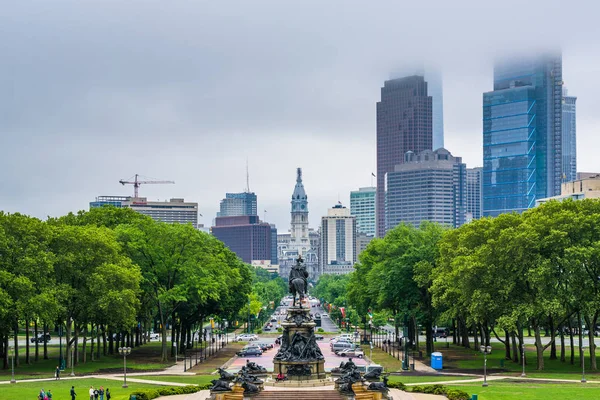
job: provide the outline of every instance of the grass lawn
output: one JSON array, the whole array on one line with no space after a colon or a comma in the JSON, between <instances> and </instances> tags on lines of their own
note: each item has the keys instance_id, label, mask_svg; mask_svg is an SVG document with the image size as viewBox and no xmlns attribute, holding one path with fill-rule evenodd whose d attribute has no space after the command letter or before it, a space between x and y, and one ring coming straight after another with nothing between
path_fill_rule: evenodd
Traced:
<instances>
[{"instance_id":1,"label":"grass lawn","mask_svg":"<svg viewBox=\"0 0 600 400\"><path fill-rule=\"evenodd\" d=\"M484 388L480 383L473 383L453 384L448 386L462 390L470 394L478 394L478 400L512 400L516 399L523 400L553 399L568 400L594 400L600 398L600 385L590 384L549 384L519 381L509 382L503 382L491 381L488 387Z\"/></svg>"},{"instance_id":2,"label":"grass lawn","mask_svg":"<svg viewBox=\"0 0 600 400\"><path fill-rule=\"evenodd\" d=\"M375 346L372 351L372 356L371 358L372 362L383 366L386 372L394 372L402 370L402 360L398 360L397 358L393 357L379 348Z\"/></svg>"},{"instance_id":3,"label":"grass lawn","mask_svg":"<svg viewBox=\"0 0 600 400\"><path fill-rule=\"evenodd\" d=\"M159 375L155 376L149 375L143 376L132 376L131 379L155 380L160 381L181 383L190 384L195 384L199 385L206 384L211 382L211 380L218 379L218 375L204 375L188 376L166 375Z\"/></svg>"},{"instance_id":4,"label":"grass lawn","mask_svg":"<svg viewBox=\"0 0 600 400\"><path fill-rule=\"evenodd\" d=\"M214 355L203 362L193 366L188 372L193 372L199 374L210 374L220 367L226 362L233 357L234 357L236 352L242 349L246 342L238 342L236 343L230 343L224 348L220 350Z\"/></svg>"},{"instance_id":5,"label":"grass lawn","mask_svg":"<svg viewBox=\"0 0 600 400\"><path fill-rule=\"evenodd\" d=\"M40 389L51 390L53 394L53 400L70 400L69 391L71 386L75 386L78 399L87 399L90 386L109 388L112 394L112 399L117 400L129 400L129 394L138 390L157 388L157 385L128 382L129 387L126 390L121 387L122 381L88 378L90 379L84 379L64 380L48 382L21 382L14 384L4 384L0 385L0 400L36 399Z\"/></svg>"},{"instance_id":6,"label":"grass lawn","mask_svg":"<svg viewBox=\"0 0 600 400\"><path fill-rule=\"evenodd\" d=\"M462 380L473 379L477 377L459 376L416 376L406 372L406 375L399 376L395 375L389 376L389 382L401 382L405 384L410 383L432 382L449 381L455 381L459 382Z\"/></svg>"},{"instance_id":7,"label":"grass lawn","mask_svg":"<svg viewBox=\"0 0 600 400\"><path fill-rule=\"evenodd\" d=\"M560 379L565 375L575 377L570 379L578 379L576 376L581 373L579 357L575 357L575 364L571 365L568 361L564 362L549 359L550 352L549 349L545 351L544 364L544 371L536 371L536 356L535 349L533 345L526 346L526 358L529 362L526 366L526 372L528 376L550 378L555 376ZM483 374L484 355L473 349L465 349L459 346L450 345L450 348L445 348L445 344L438 351L442 352L444 369L451 373L454 370ZM492 343L493 350L491 354L487 356L487 367L489 371L506 373L516 375L520 375L522 370L522 366L509 360L504 360L504 346L500 343ZM600 372L588 373L590 367L589 362L589 358L586 357L586 376L591 380L600 380ZM569 354L569 348L567 348L567 354ZM429 363L428 358L424 362Z\"/></svg>"},{"instance_id":8,"label":"grass lawn","mask_svg":"<svg viewBox=\"0 0 600 400\"><path fill-rule=\"evenodd\" d=\"M128 371L137 372L160 370L174 364L171 362L164 363L160 361L160 342L152 342L137 348L132 349L132 354L127 357L127 363ZM42 359L42 352L40 352L40 358L37 362L27 365L25 362L24 350L20 355L20 365L15 368L15 376L17 380L36 378L50 378L54 376L55 369L58 364L59 352L58 346L49 346L48 350L49 360ZM118 372L122 371L123 365L123 359L120 355L106 356L102 356L95 361L91 361L91 357L88 351L86 363L80 362L74 369L76 375L98 372ZM0 380L10 380L11 372L10 368L7 370L0 370ZM63 372L63 376L69 376L72 370L68 368Z\"/></svg>"}]
</instances>

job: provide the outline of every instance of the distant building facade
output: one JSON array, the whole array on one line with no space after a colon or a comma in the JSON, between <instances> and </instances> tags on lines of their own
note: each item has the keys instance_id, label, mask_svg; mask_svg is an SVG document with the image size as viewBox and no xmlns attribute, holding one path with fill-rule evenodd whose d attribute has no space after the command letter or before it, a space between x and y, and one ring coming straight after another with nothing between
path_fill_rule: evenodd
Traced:
<instances>
[{"instance_id":1,"label":"distant building facade","mask_svg":"<svg viewBox=\"0 0 600 400\"><path fill-rule=\"evenodd\" d=\"M462 157L455 157L444 148L433 151L429 150L416 154L410 151L406 153L404 163L397 165L394 171L387 174L386 186L387 190L386 206L387 224L386 229L391 229L401 223L407 223L419 227L422 221L430 221L457 228L466 222L466 166L462 161Z\"/></svg>"},{"instance_id":2,"label":"distant building facade","mask_svg":"<svg viewBox=\"0 0 600 400\"><path fill-rule=\"evenodd\" d=\"M376 110L377 136L377 190L376 199L377 237L384 237L386 230L386 199L385 188L386 174L394 171L395 166L404 162L404 154L409 151L419 153L423 151L432 149L432 98L428 93L428 85L423 76L415 75L386 81L381 89L381 99L377 104Z\"/></svg>"},{"instance_id":3,"label":"distant building facade","mask_svg":"<svg viewBox=\"0 0 600 400\"><path fill-rule=\"evenodd\" d=\"M357 227L357 231L366 235L374 237L376 233L376 187L363 187L356 191L351 191L350 196L350 214L356 217Z\"/></svg>"},{"instance_id":4,"label":"distant building facade","mask_svg":"<svg viewBox=\"0 0 600 400\"><path fill-rule=\"evenodd\" d=\"M245 192L241 193L226 193L226 197L220 203L220 211L216 214L220 217L250 215L258 215L257 208L257 197L255 193L251 192Z\"/></svg>"},{"instance_id":5,"label":"distant building facade","mask_svg":"<svg viewBox=\"0 0 600 400\"><path fill-rule=\"evenodd\" d=\"M358 256L365 250L368 245L374 238L374 236L363 234L365 233L357 232L356 239L356 246L357 256Z\"/></svg>"},{"instance_id":6,"label":"distant building facade","mask_svg":"<svg viewBox=\"0 0 600 400\"><path fill-rule=\"evenodd\" d=\"M563 170L562 181L567 182L573 181L577 179L577 169L576 132L576 103L577 97L569 96L566 88L563 88L562 113L562 166Z\"/></svg>"},{"instance_id":7,"label":"distant building facade","mask_svg":"<svg viewBox=\"0 0 600 400\"><path fill-rule=\"evenodd\" d=\"M181 198L173 198L168 201L161 202L159 201L149 201L144 197L140 197L136 198L128 196L98 196L95 201L89 203L90 208L100 207L106 205L111 205L117 207L131 208L135 211L148 216L157 221L172 223L191 223L196 229L198 226L198 203L190 202L186 202Z\"/></svg>"},{"instance_id":8,"label":"distant building facade","mask_svg":"<svg viewBox=\"0 0 600 400\"><path fill-rule=\"evenodd\" d=\"M352 272L357 259L356 240L356 217L351 215L349 209L340 205L336 205L328 210L327 216L322 216L321 227L321 253L320 258L321 268L322 274L344 274Z\"/></svg>"},{"instance_id":9,"label":"distant building facade","mask_svg":"<svg viewBox=\"0 0 600 400\"><path fill-rule=\"evenodd\" d=\"M251 216L216 217L215 224L211 229L212 234L218 239L222 241L227 247L246 263L250 264L256 261L261 261L268 260L273 264L277 264L276 260L272 262L273 249L272 242L273 233L277 235L276 230L273 226L267 223L261 222L258 216L255 215Z\"/></svg>"},{"instance_id":10,"label":"distant building facade","mask_svg":"<svg viewBox=\"0 0 600 400\"><path fill-rule=\"evenodd\" d=\"M467 223L482 217L482 180L483 168L479 167L475 168L467 168L466 173L466 221Z\"/></svg>"},{"instance_id":11,"label":"distant building facade","mask_svg":"<svg viewBox=\"0 0 600 400\"><path fill-rule=\"evenodd\" d=\"M589 199L600 199L600 174L590 176L570 182L566 182L561 185L561 195L536 200L536 206L538 206L552 200L562 201L568 199L576 200Z\"/></svg>"},{"instance_id":12,"label":"distant building facade","mask_svg":"<svg viewBox=\"0 0 600 400\"><path fill-rule=\"evenodd\" d=\"M484 155L483 178L483 216L495 216L508 212L521 212L534 206L537 199L549 197L559 194L563 173L563 154L565 150L563 141L562 68L562 58L560 54L527 57L495 63L493 91L483 94L483 151Z\"/></svg>"}]
</instances>

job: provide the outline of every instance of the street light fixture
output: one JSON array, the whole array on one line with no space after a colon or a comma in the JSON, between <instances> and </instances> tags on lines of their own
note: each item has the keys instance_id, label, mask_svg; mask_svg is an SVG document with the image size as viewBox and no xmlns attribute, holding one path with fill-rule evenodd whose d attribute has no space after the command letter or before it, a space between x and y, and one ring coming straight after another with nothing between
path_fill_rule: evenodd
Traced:
<instances>
[{"instance_id":1,"label":"street light fixture","mask_svg":"<svg viewBox=\"0 0 600 400\"><path fill-rule=\"evenodd\" d=\"M488 386L487 379L487 354L491 354L492 348L491 346L480 346L481 351L484 355L484 380L482 386L482 387L486 387Z\"/></svg>"},{"instance_id":2,"label":"street light fixture","mask_svg":"<svg viewBox=\"0 0 600 400\"><path fill-rule=\"evenodd\" d=\"M126 388L128 387L126 379L126 358L131 352L131 348L129 347L119 347L118 350L121 355L123 355L124 359L124 382L122 386L122 388Z\"/></svg>"},{"instance_id":3,"label":"street light fixture","mask_svg":"<svg viewBox=\"0 0 600 400\"><path fill-rule=\"evenodd\" d=\"M14 361L15 349L12 345L11 347L10 345L9 350L11 356L12 372L11 380L10 383L16 383L15 377L14 374Z\"/></svg>"}]
</instances>

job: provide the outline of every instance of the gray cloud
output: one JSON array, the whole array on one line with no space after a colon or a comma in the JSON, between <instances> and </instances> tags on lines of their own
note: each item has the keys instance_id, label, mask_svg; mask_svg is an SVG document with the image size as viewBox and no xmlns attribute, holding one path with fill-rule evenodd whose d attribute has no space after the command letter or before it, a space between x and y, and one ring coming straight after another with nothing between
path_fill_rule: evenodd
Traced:
<instances>
[{"instance_id":1,"label":"gray cloud","mask_svg":"<svg viewBox=\"0 0 600 400\"><path fill-rule=\"evenodd\" d=\"M370 184L370 174L375 168L375 106L382 83L398 67L423 60L441 65L444 75L445 146L472 166L481 165L481 95L491 89L493 58L540 48L563 48L565 82L571 94L578 96L578 141L580 170L600 170L591 150L599 146L596 92L600 92L597 14L600 8L594 1L508 1L491 3L478 1L426 1L414 4L389 0L369 3L354 1L220 1L20 1L0 9L0 178L0 209L20 211L42 217L84 208L97 195L130 193L117 180L137 173L177 181L177 185L142 187L141 194L153 198L182 197L199 202L204 222L209 225L225 192L244 189L246 156L250 161L251 189L257 192L261 209L268 209L267 218L286 231L289 224L289 200L294 184L295 167L303 166L313 226L317 226L320 216L339 199L347 204L349 190Z\"/></svg>"}]
</instances>

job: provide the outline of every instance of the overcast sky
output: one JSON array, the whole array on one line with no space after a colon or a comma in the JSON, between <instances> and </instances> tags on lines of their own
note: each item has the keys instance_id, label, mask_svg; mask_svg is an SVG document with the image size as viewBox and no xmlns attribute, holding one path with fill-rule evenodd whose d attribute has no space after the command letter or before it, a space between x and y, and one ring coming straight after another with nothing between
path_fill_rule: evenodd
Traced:
<instances>
[{"instance_id":1,"label":"overcast sky","mask_svg":"<svg viewBox=\"0 0 600 400\"><path fill-rule=\"evenodd\" d=\"M598 96L600 89L599 5L596 1L510 0L491 2L478 0L450 1L252 1L16 0L4 3L0 10L0 210L26 213L43 218L83 209L98 195L132 195L132 186L121 187L118 181L136 174L177 181L175 185L146 185L139 193L153 200L180 197L199 203L201 224L210 225L226 192L244 191L248 158L251 190L258 194L259 210L267 210L267 221L276 223L280 231L287 231L296 167L303 167L312 227L317 228L322 214L339 199L347 205L350 190L370 185L370 175L375 169L375 106L383 81L404 65L424 61L437 64L443 69L445 147L472 167L482 165L482 92L492 90L492 60L509 54L559 46L563 52L563 75L569 94L577 96L578 171L599 171L600 117Z\"/></svg>"}]
</instances>

